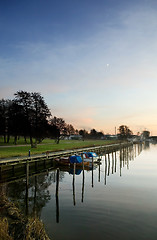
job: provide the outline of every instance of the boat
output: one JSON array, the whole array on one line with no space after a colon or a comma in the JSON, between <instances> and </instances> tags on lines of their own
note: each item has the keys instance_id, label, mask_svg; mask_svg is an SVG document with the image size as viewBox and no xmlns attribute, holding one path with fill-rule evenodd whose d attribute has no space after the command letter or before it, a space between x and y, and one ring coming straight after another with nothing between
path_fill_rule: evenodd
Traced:
<instances>
[{"instance_id":1,"label":"boat","mask_svg":"<svg viewBox=\"0 0 157 240\"><path fill-rule=\"evenodd\" d=\"M95 152L83 152L81 155L82 159L83 157L84 162L91 162L89 163L95 162L99 162L100 160L98 156Z\"/></svg>"},{"instance_id":2,"label":"boat","mask_svg":"<svg viewBox=\"0 0 157 240\"><path fill-rule=\"evenodd\" d=\"M58 159L56 159L54 160L57 165L71 166L74 165L75 162L76 166L82 166L83 164L83 162L81 156L77 155L73 155L69 157L62 157ZM84 162L84 165L89 165L89 162Z\"/></svg>"},{"instance_id":3,"label":"boat","mask_svg":"<svg viewBox=\"0 0 157 240\"><path fill-rule=\"evenodd\" d=\"M62 157L60 158L54 159L54 162L58 165L70 166L70 164L69 157Z\"/></svg>"}]
</instances>

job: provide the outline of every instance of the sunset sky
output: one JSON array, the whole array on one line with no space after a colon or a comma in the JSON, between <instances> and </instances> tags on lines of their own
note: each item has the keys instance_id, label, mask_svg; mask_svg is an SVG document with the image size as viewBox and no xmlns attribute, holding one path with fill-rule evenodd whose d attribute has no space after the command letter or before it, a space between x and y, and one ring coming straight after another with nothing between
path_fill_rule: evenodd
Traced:
<instances>
[{"instance_id":1,"label":"sunset sky","mask_svg":"<svg viewBox=\"0 0 157 240\"><path fill-rule=\"evenodd\" d=\"M89 130L94 127L97 131L103 130L106 133L114 133L116 128L123 124L127 125L135 133L145 130L149 130L152 135L157 135L157 43L157 0L151 0L34 0L0 0L0 98L9 99L14 98L13 94L19 90L34 92L40 92L51 110L53 116L62 117L76 128Z\"/></svg>"}]
</instances>

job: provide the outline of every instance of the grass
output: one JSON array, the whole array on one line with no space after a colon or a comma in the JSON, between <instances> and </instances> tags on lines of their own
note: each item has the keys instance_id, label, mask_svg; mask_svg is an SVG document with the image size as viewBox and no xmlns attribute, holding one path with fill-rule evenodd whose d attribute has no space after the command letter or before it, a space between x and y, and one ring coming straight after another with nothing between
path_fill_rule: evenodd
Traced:
<instances>
[{"instance_id":1,"label":"grass","mask_svg":"<svg viewBox=\"0 0 157 240\"><path fill-rule=\"evenodd\" d=\"M0 193L0 239L7 240L15 240L19 239L32 240L41 240L45 239L46 240L50 240L46 233L45 229L43 224L38 217L32 217L26 218L23 214L15 204L15 203L11 202L3 193Z\"/></svg>"},{"instance_id":2,"label":"grass","mask_svg":"<svg viewBox=\"0 0 157 240\"><path fill-rule=\"evenodd\" d=\"M16 157L21 156L28 156L29 149L31 152L31 154L40 154L47 151L56 151L72 149L87 147L91 146L104 145L114 143L116 142L112 140L87 140L83 141L77 140L61 140L59 144L57 144L53 141L55 140L48 139L42 140L44 141L40 144L38 144L36 148L31 148L30 144L26 144L22 146L19 145L24 144L23 140L21 139L22 140L18 142L18 145L13 145L13 142L11 145L11 141L9 144L1 144L2 142L2 137L0 140L0 158Z\"/></svg>"}]
</instances>

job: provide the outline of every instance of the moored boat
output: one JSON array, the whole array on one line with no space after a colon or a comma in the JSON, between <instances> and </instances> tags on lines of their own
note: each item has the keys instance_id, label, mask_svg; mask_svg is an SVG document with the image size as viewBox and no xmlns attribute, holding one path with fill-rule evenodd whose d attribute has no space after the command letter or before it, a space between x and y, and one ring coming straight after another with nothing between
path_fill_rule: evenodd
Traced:
<instances>
[{"instance_id":1,"label":"moored boat","mask_svg":"<svg viewBox=\"0 0 157 240\"><path fill-rule=\"evenodd\" d=\"M81 156L77 155L72 155L74 156L66 157L62 157L58 159L56 159L54 160L57 165L62 165L69 166L74 165L75 162L76 166L82 166L83 164L83 162ZM89 165L89 162L84 162L84 165Z\"/></svg>"},{"instance_id":2,"label":"moored boat","mask_svg":"<svg viewBox=\"0 0 157 240\"><path fill-rule=\"evenodd\" d=\"M97 162L99 159L98 155L94 152L84 152L81 154L81 158L82 157L84 162L92 162L90 163L94 162Z\"/></svg>"}]
</instances>

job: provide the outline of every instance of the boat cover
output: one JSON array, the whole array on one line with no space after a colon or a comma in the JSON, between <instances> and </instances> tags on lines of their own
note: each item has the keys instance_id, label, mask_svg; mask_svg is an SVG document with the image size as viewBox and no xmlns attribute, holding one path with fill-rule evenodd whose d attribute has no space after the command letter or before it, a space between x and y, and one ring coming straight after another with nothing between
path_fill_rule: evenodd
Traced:
<instances>
[{"instance_id":1,"label":"boat cover","mask_svg":"<svg viewBox=\"0 0 157 240\"><path fill-rule=\"evenodd\" d=\"M81 163L82 161L82 160L81 156L75 155L71 156L70 157L70 163Z\"/></svg>"},{"instance_id":2,"label":"boat cover","mask_svg":"<svg viewBox=\"0 0 157 240\"><path fill-rule=\"evenodd\" d=\"M87 152L87 156L90 157L97 157L97 154L94 152Z\"/></svg>"}]
</instances>

